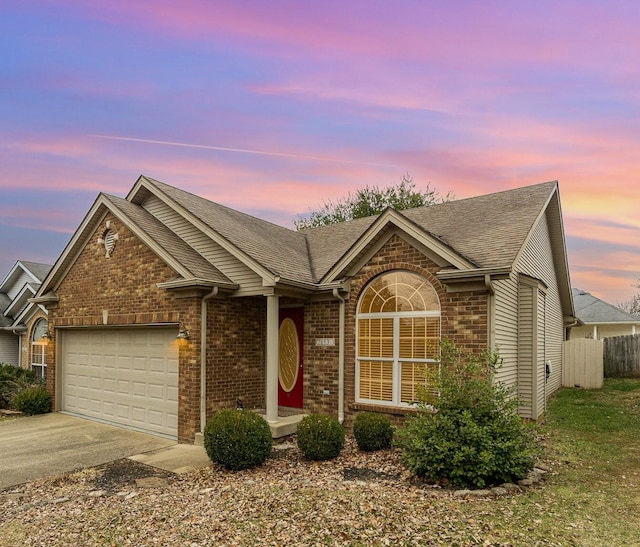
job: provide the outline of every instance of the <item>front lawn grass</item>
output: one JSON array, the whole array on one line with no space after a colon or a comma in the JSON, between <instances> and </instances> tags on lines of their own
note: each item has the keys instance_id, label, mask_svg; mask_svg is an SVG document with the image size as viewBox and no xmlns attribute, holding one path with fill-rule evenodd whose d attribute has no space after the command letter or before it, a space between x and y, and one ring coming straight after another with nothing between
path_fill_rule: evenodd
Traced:
<instances>
[{"instance_id":1,"label":"front lawn grass","mask_svg":"<svg viewBox=\"0 0 640 547\"><path fill-rule=\"evenodd\" d=\"M546 424L540 428L546 449L545 456L554 469L543 486L521 496L473 507L474 518L482 519L489 531L487 540L512 544L597 545L640 545L640 379L606 379L603 390L562 389L549 403Z\"/></svg>"}]
</instances>

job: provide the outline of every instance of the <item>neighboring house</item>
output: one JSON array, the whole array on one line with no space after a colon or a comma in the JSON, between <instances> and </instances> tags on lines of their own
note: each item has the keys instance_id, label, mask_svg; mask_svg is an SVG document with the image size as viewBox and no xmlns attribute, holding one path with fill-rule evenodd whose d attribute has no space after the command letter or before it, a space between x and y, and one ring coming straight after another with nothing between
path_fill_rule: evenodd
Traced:
<instances>
[{"instance_id":1,"label":"neighboring house","mask_svg":"<svg viewBox=\"0 0 640 547\"><path fill-rule=\"evenodd\" d=\"M46 377L46 346L47 340L42 338L42 334L48 331L47 316L46 309L41 305L29 302L35 295L42 282L51 269L51 265L22 261L17 261L0 285L0 363L10 364L32 369L41 377Z\"/></svg>"},{"instance_id":2,"label":"neighboring house","mask_svg":"<svg viewBox=\"0 0 640 547\"><path fill-rule=\"evenodd\" d=\"M630 335L640 333L640 318L626 312L580 289L573 288L572 291L575 309L575 314L581 324L570 329L569 339L585 338L600 339L608 337Z\"/></svg>"},{"instance_id":3,"label":"neighboring house","mask_svg":"<svg viewBox=\"0 0 640 547\"><path fill-rule=\"evenodd\" d=\"M228 208L142 175L124 199L100 193L34 299L49 309L49 328L55 342L48 345L48 386L54 397L55 409L192 442L214 411L238 404L264 412L276 435L287 433L304 412L333 414L349 426L358 410L385 412L398 421L409 411L428 369L437 366L439 341L444 336L473 353L497 345L505 361L498 378L519 389L522 416L537 419L544 411L547 397L561 385L563 332L574 318L558 189L556 181L402 212L389 209L378 216L300 232L293 231Z\"/></svg>"}]
</instances>

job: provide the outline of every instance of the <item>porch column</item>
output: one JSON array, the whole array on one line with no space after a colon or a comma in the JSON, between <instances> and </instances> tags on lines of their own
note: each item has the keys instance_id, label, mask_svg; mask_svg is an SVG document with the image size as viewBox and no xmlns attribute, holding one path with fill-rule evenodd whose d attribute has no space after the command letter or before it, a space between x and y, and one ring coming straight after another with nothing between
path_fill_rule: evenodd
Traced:
<instances>
[{"instance_id":1,"label":"porch column","mask_svg":"<svg viewBox=\"0 0 640 547\"><path fill-rule=\"evenodd\" d=\"M266 417L267 421L274 422L278 420L278 379L279 357L279 296L275 295L267 296L266 353Z\"/></svg>"}]
</instances>

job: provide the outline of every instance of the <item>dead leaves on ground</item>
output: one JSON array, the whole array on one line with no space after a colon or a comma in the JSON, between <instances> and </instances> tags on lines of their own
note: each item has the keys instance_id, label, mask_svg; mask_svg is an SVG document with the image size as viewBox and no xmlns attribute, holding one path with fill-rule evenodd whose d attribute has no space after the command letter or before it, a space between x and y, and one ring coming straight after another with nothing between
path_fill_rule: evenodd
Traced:
<instances>
[{"instance_id":1,"label":"dead leaves on ground","mask_svg":"<svg viewBox=\"0 0 640 547\"><path fill-rule=\"evenodd\" d=\"M359 451L351 438L338 459L322 462L311 462L304 459L294 444L277 451L260 467L236 473L214 466L173 478L164 486L156 488L137 488L135 480L96 492L97 486L106 484L105 475L118 475L114 469L92 469L28 484L12 490L13 497L0 498L0 531L4 545L176 545L192 547L218 545L469 545L493 544L491 525L466 513L469 504L492 503L453 499L449 492L415 479L402 464L398 450L364 453ZM149 469L134 470L128 460L124 470L125 478L149 476Z\"/></svg>"}]
</instances>

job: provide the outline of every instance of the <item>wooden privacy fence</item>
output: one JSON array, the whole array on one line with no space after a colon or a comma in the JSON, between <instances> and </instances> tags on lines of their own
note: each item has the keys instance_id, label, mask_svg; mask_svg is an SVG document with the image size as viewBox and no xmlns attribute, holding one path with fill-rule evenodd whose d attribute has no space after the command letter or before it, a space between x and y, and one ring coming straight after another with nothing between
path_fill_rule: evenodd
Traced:
<instances>
[{"instance_id":1,"label":"wooden privacy fence","mask_svg":"<svg viewBox=\"0 0 640 547\"><path fill-rule=\"evenodd\" d=\"M578 387L586 389L598 389L603 387L603 375L604 371L603 362L603 341L583 338L566 341L563 345L563 360L562 385L566 387Z\"/></svg>"},{"instance_id":2,"label":"wooden privacy fence","mask_svg":"<svg viewBox=\"0 0 640 547\"><path fill-rule=\"evenodd\" d=\"M619 336L604 339L604 371L605 377L640 377L640 333L635 335Z\"/></svg>"}]
</instances>

